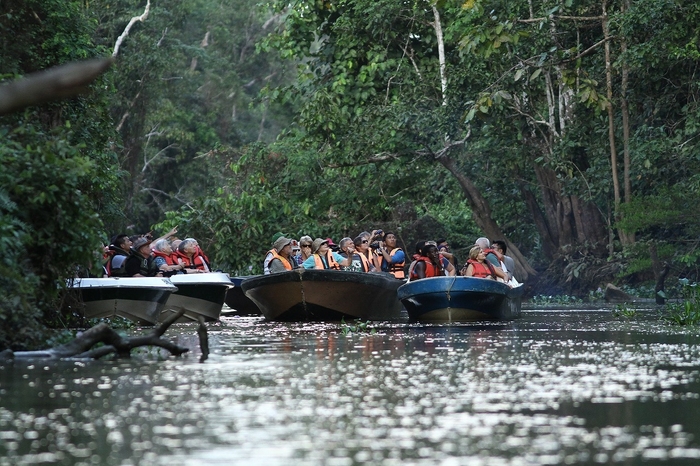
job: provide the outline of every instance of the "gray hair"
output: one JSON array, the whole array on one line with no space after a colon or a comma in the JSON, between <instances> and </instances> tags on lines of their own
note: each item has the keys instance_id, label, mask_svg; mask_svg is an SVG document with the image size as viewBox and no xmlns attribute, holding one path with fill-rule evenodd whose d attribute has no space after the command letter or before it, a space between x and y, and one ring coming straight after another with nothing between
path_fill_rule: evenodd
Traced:
<instances>
[{"instance_id":1,"label":"gray hair","mask_svg":"<svg viewBox=\"0 0 700 466\"><path fill-rule=\"evenodd\" d=\"M159 240L155 242L152 248L153 249L158 251L163 252L164 248L166 245L170 245L169 241L166 239L159 239Z\"/></svg>"},{"instance_id":2,"label":"gray hair","mask_svg":"<svg viewBox=\"0 0 700 466\"><path fill-rule=\"evenodd\" d=\"M184 252L186 247L191 244L195 244L197 243L195 239L191 238L186 238L179 244L178 249L180 252Z\"/></svg>"},{"instance_id":3,"label":"gray hair","mask_svg":"<svg viewBox=\"0 0 700 466\"><path fill-rule=\"evenodd\" d=\"M313 243L313 239L309 236L308 235L304 235L299 239L299 243L309 243L309 244Z\"/></svg>"},{"instance_id":4,"label":"gray hair","mask_svg":"<svg viewBox=\"0 0 700 466\"><path fill-rule=\"evenodd\" d=\"M339 242L339 246L341 250L348 244L353 242L352 238L347 237L343 237Z\"/></svg>"},{"instance_id":5,"label":"gray hair","mask_svg":"<svg viewBox=\"0 0 700 466\"><path fill-rule=\"evenodd\" d=\"M483 249L487 249L490 247L490 243L489 239L484 237L479 237L475 242L476 245Z\"/></svg>"}]
</instances>

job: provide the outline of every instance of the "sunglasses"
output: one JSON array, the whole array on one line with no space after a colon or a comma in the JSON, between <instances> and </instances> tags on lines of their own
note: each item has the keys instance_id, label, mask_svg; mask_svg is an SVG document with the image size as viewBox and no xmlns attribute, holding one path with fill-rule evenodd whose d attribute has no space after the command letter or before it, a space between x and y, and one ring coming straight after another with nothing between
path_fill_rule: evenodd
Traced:
<instances>
[{"instance_id":1,"label":"sunglasses","mask_svg":"<svg viewBox=\"0 0 700 466\"><path fill-rule=\"evenodd\" d=\"M365 244L369 242L368 240L363 240L362 243Z\"/></svg>"},{"instance_id":2,"label":"sunglasses","mask_svg":"<svg viewBox=\"0 0 700 466\"><path fill-rule=\"evenodd\" d=\"M302 244L301 247L304 248L308 247L312 247L312 245L310 244Z\"/></svg>"}]
</instances>

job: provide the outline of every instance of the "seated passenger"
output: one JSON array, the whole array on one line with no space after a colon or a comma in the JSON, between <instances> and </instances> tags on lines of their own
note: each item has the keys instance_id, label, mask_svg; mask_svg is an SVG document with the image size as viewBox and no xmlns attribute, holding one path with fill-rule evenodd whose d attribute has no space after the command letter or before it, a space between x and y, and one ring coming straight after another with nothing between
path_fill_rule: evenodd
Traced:
<instances>
[{"instance_id":1,"label":"seated passenger","mask_svg":"<svg viewBox=\"0 0 700 466\"><path fill-rule=\"evenodd\" d=\"M463 267L461 272L463 276L468 277L485 278L492 279L505 278L504 272L499 268L494 266L487 260L485 251L480 246L475 246L470 249L469 258L467 262Z\"/></svg>"},{"instance_id":2,"label":"seated passenger","mask_svg":"<svg viewBox=\"0 0 700 466\"><path fill-rule=\"evenodd\" d=\"M369 247L369 240L364 236L357 236L348 246L348 248L353 247L354 251L350 256L352 259L352 269L356 271L365 272L374 272L378 271L376 255L373 254Z\"/></svg>"},{"instance_id":3,"label":"seated passenger","mask_svg":"<svg viewBox=\"0 0 700 466\"><path fill-rule=\"evenodd\" d=\"M199 248L196 240L192 238L185 238L180 244L178 248L178 256L181 258L186 269L186 273L209 272L211 271L208 261Z\"/></svg>"},{"instance_id":4,"label":"seated passenger","mask_svg":"<svg viewBox=\"0 0 700 466\"><path fill-rule=\"evenodd\" d=\"M150 249L151 240L145 237L141 237L135 240L131 248L131 253L125 263L125 273L127 277L147 277L162 276L162 272L156 267Z\"/></svg>"},{"instance_id":5,"label":"seated passenger","mask_svg":"<svg viewBox=\"0 0 700 466\"><path fill-rule=\"evenodd\" d=\"M121 277L126 276L125 266L126 260L130 254L130 249L133 243L126 234L118 234L113 237L107 252L108 258L104 266L105 273L109 277Z\"/></svg>"},{"instance_id":6,"label":"seated passenger","mask_svg":"<svg viewBox=\"0 0 700 466\"><path fill-rule=\"evenodd\" d=\"M420 253L412 267L409 281L414 281L419 279L444 276L445 274L441 260L436 245L431 242L426 242L420 249Z\"/></svg>"},{"instance_id":7,"label":"seated passenger","mask_svg":"<svg viewBox=\"0 0 700 466\"><path fill-rule=\"evenodd\" d=\"M153 242L152 250L154 257L154 261L155 265L166 277L171 276L177 273L182 273L185 268L184 263L178 260L178 257L173 252L170 242L166 239L160 239Z\"/></svg>"},{"instance_id":8,"label":"seated passenger","mask_svg":"<svg viewBox=\"0 0 700 466\"><path fill-rule=\"evenodd\" d=\"M340 266L349 266L353 263L351 258L346 258L337 253L331 251L326 240L317 237L312 244L312 254L308 259L303 262L302 266L306 269L329 269L340 270ZM354 253L354 247L348 247L348 253Z\"/></svg>"},{"instance_id":9,"label":"seated passenger","mask_svg":"<svg viewBox=\"0 0 700 466\"><path fill-rule=\"evenodd\" d=\"M284 272L286 271L290 271L298 267L292 256L292 245L291 247L292 240L283 236L275 241L272 249L268 252L266 256L271 255L272 257L268 264L268 269L267 274Z\"/></svg>"}]
</instances>

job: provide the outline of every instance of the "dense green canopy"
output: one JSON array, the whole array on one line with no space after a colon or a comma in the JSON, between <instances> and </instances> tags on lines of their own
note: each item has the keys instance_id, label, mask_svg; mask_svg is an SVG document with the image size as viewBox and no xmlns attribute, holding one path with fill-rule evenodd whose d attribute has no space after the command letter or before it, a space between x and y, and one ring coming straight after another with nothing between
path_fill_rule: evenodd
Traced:
<instances>
[{"instance_id":1,"label":"dense green canopy","mask_svg":"<svg viewBox=\"0 0 700 466\"><path fill-rule=\"evenodd\" d=\"M394 230L409 251L416 240L446 236L463 253L478 235L506 239L522 279L575 294L610 280L647 281L668 261L675 276L695 276L697 262L700 119L697 73L700 56L700 7L693 2L648 0L534 1L410 1L379 0L271 1L262 5L250 0L90 1L22 0L0 3L0 78L8 82L59 64L115 54L115 64L81 97L34 106L0 117L0 239L4 252L0 267L0 319L7 323L0 345L29 345L38 331L26 322L60 323L60 285L79 268L99 272L101 248L114 233L162 232L177 224L181 235L197 237L217 266L233 273L256 272L275 232L338 238L376 227Z\"/></svg>"}]
</instances>

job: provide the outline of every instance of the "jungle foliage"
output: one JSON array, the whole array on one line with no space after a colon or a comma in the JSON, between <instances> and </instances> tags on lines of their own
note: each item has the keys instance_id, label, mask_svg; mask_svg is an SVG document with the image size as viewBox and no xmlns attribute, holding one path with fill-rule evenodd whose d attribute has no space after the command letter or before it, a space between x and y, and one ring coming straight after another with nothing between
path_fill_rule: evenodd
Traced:
<instances>
[{"instance_id":1,"label":"jungle foliage","mask_svg":"<svg viewBox=\"0 0 700 466\"><path fill-rule=\"evenodd\" d=\"M82 97L31 108L0 118L0 242L3 247L0 317L5 323L0 346L32 341L20 333L39 334L28 322L56 322L62 317L55 311L58 286L79 267L100 266L96 253L112 234L164 231L177 224L182 235L197 237L219 269L241 273L255 272L274 232L338 238L375 227L394 230L408 250L416 240L445 235L457 249L468 247L477 236L506 238L521 275L539 283L537 294L583 295L608 280L636 282L652 279L663 263L671 264L673 276L697 278L700 183L698 80L700 5L676 0L503 1L499 0L327 0L271 1L261 4L252 0L137 0L0 0L0 80L10 80L53 65L109 54L132 17L150 12L123 40L113 67Z\"/></svg>"}]
</instances>

